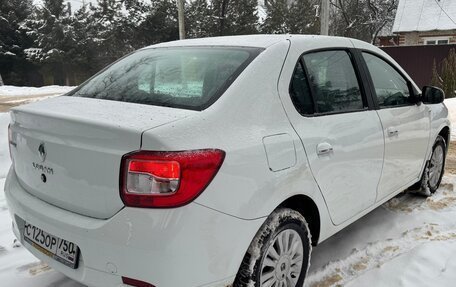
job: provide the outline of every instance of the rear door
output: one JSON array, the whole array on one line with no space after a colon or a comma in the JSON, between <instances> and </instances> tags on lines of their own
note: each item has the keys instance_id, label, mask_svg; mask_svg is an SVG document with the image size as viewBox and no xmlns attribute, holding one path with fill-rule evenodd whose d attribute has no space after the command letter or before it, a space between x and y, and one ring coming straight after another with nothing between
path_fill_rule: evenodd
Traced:
<instances>
[{"instance_id":1,"label":"rear door","mask_svg":"<svg viewBox=\"0 0 456 287\"><path fill-rule=\"evenodd\" d=\"M306 53L300 57L296 65L289 89L289 93L295 109L288 111L290 121L299 135L305 148L310 167L324 197L333 222L337 225L342 223L375 203L377 186L380 178L383 161L384 145L382 127L375 111L369 108L369 102L363 87L361 76L356 67L352 49L334 49Z\"/></svg>"},{"instance_id":2,"label":"rear door","mask_svg":"<svg viewBox=\"0 0 456 287\"><path fill-rule=\"evenodd\" d=\"M378 189L378 200L381 200L390 194L408 187L419 179L427 151L430 135L430 110L425 104L416 104L412 83L404 76L396 66L383 57L369 52L363 52L362 56L367 66L370 76L372 91L378 114L382 122L385 141L385 157L383 170Z\"/></svg>"}]
</instances>

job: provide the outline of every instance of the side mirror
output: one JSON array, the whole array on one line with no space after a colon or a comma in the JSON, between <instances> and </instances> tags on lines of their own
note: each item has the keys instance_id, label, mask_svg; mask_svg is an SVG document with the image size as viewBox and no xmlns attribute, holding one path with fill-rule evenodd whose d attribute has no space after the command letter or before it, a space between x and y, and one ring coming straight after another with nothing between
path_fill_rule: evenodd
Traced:
<instances>
[{"instance_id":1,"label":"side mirror","mask_svg":"<svg viewBox=\"0 0 456 287\"><path fill-rule=\"evenodd\" d=\"M423 103L428 104L438 104L443 102L445 98L445 95L443 90L439 88L430 86L425 86L422 91L422 99Z\"/></svg>"}]
</instances>

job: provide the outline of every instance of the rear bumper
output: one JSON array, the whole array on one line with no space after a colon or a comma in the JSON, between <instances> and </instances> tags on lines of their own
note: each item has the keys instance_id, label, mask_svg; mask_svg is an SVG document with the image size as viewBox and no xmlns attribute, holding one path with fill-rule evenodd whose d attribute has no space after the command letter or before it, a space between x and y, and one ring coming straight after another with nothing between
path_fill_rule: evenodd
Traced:
<instances>
[{"instance_id":1,"label":"rear bumper","mask_svg":"<svg viewBox=\"0 0 456 287\"><path fill-rule=\"evenodd\" d=\"M31 195L19 185L15 173L11 170L6 181L5 192L14 225L13 229L16 236L30 252L56 270L73 279L89 286L122 286L121 275L150 283L158 287L195 286L225 286L232 282L245 252L264 219L244 220L229 216L194 203L175 209L152 209L124 208L111 218L106 220L95 219L76 214L51 205ZM26 221L50 233L73 242L79 246L81 251L78 269L72 269L44 255L23 240L24 221Z\"/></svg>"}]
</instances>

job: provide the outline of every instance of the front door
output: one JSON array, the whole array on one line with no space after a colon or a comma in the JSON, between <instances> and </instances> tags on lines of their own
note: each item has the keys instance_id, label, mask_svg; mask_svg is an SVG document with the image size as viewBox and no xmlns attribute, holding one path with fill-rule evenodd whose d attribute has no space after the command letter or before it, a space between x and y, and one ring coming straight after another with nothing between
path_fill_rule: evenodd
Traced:
<instances>
[{"instance_id":1,"label":"front door","mask_svg":"<svg viewBox=\"0 0 456 287\"><path fill-rule=\"evenodd\" d=\"M378 114L383 126L385 141L385 154L384 165L382 174L378 189L378 200L381 200L387 196L402 189L406 188L420 178L428 147L430 134L430 110L426 105L422 104L417 105L413 97L413 93L411 84L394 66L378 56L368 53L363 53L363 57L370 73L378 107Z\"/></svg>"}]
</instances>

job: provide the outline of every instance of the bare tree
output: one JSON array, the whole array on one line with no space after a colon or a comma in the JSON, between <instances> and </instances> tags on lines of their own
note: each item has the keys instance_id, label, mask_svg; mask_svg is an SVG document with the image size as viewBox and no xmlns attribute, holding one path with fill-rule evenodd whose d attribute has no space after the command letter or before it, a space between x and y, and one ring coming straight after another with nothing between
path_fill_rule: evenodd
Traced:
<instances>
[{"instance_id":1,"label":"bare tree","mask_svg":"<svg viewBox=\"0 0 456 287\"><path fill-rule=\"evenodd\" d=\"M372 35L371 40L372 45L379 34L384 28L393 24L398 4L398 0L391 0L387 1L383 0L367 0L368 7L370 11L369 15L370 17L370 21L369 27Z\"/></svg>"},{"instance_id":2,"label":"bare tree","mask_svg":"<svg viewBox=\"0 0 456 287\"><path fill-rule=\"evenodd\" d=\"M4 84L0 73L0 86L3 86Z\"/></svg>"},{"instance_id":3,"label":"bare tree","mask_svg":"<svg viewBox=\"0 0 456 287\"><path fill-rule=\"evenodd\" d=\"M392 25L395 17L395 13L398 5L398 0L331 0L333 18L331 31L336 35L351 37L374 43L377 37L382 30Z\"/></svg>"}]
</instances>

